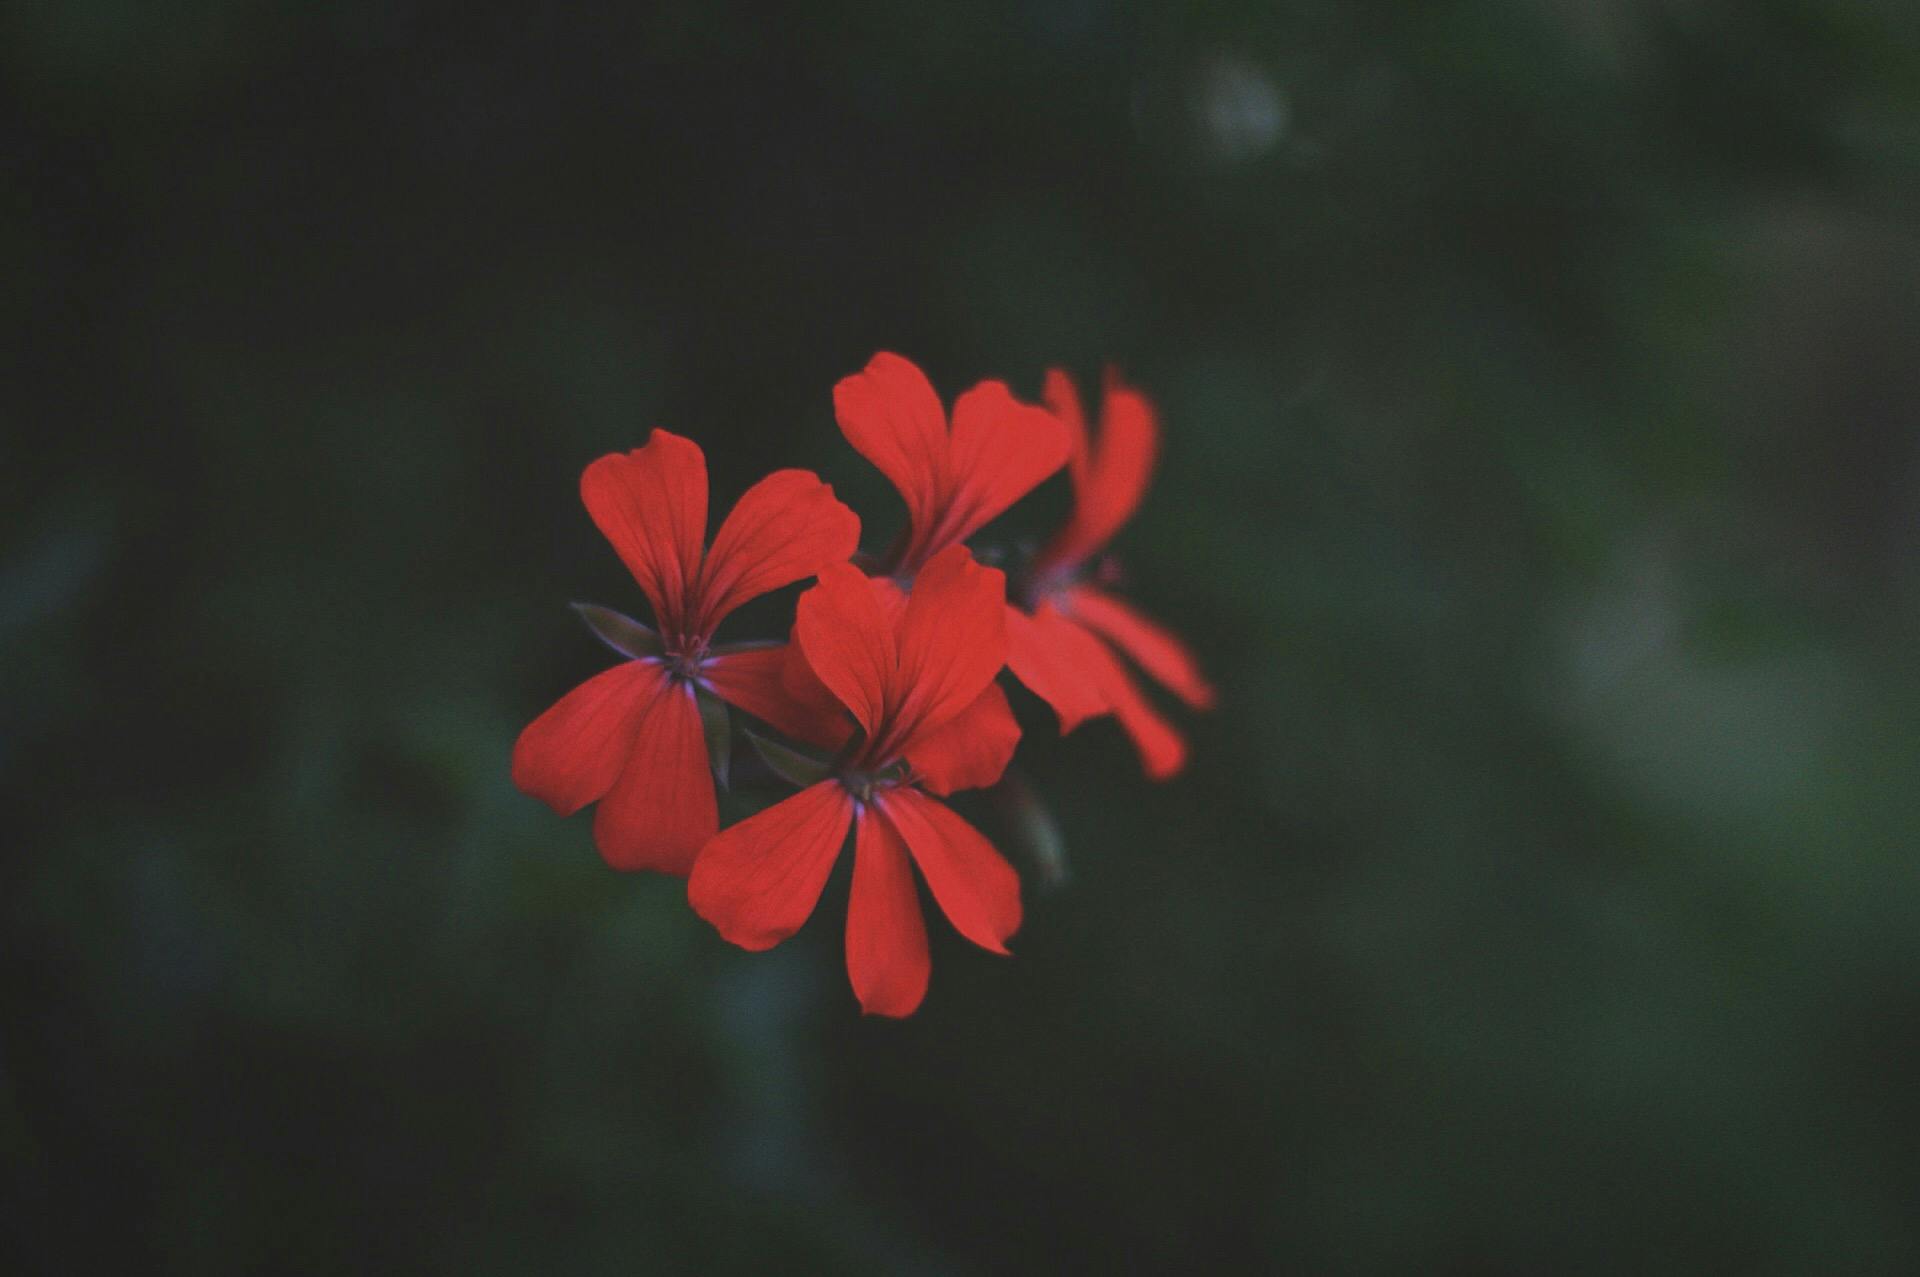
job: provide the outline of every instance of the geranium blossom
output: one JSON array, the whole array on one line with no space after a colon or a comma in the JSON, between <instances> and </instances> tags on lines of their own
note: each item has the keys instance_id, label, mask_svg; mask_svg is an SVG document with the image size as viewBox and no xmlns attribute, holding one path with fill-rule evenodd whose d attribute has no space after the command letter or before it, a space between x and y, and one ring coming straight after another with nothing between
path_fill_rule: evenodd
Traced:
<instances>
[{"instance_id":1,"label":"geranium blossom","mask_svg":"<svg viewBox=\"0 0 1920 1277\"><path fill-rule=\"evenodd\" d=\"M750 950L767 949L795 933L813 911L851 826L855 828L854 869L847 919L846 952L850 981L864 1011L897 1017L914 1011L925 994L930 972L926 933L910 864L917 864L936 902L962 936L998 954L1022 921L1018 878L986 838L934 796L998 781L1020 736L995 676L1006 660L1004 578L955 544L926 562L908 594L847 564L825 568L798 603L794 637L805 663L851 718L833 730L814 724L795 734L842 753L827 777L719 834L702 849L688 882L688 901L728 940Z\"/></svg>"},{"instance_id":2,"label":"geranium blossom","mask_svg":"<svg viewBox=\"0 0 1920 1277\"><path fill-rule=\"evenodd\" d=\"M917 366L895 353L875 354L863 371L840 380L834 391L836 417L848 442L887 477L906 502L909 530L884 566L886 574L909 578L940 551L965 539L1056 472L1068 460L1069 438L1062 421L1043 407L1018 402L1001 380L983 381L957 397L950 423L931 384Z\"/></svg>"},{"instance_id":3,"label":"geranium blossom","mask_svg":"<svg viewBox=\"0 0 1920 1277\"><path fill-rule=\"evenodd\" d=\"M1153 707L1113 648L1196 710L1212 707L1215 694L1184 642L1112 594L1089 584L1087 566L1136 511L1154 468L1159 437L1154 411L1144 396L1108 374L1098 438L1090 437L1077 389L1066 373L1053 369L1047 376L1042 397L1067 429L1071 443L1069 470L1076 502L1070 520L1032 562L1020 602L1008 608L1009 667L1021 681L1053 706L1067 732L1089 715L1110 709L1133 740L1147 774L1157 779L1173 775L1184 766L1187 745L1178 731Z\"/></svg>"},{"instance_id":4,"label":"geranium blossom","mask_svg":"<svg viewBox=\"0 0 1920 1277\"><path fill-rule=\"evenodd\" d=\"M746 491L706 547L708 484L704 454L692 441L657 429L643 448L594 460L581 477L582 502L647 596L659 634L621 618L601 632L630 659L594 677L565 696L524 730L514 748L512 772L516 785L566 816L597 800L593 838L613 867L685 874L717 826L716 798L696 689L704 690L794 735L820 730L812 710L782 687L785 645L712 646L713 633L726 615L750 599L848 560L858 543L860 521L814 474L799 470L778 470Z\"/></svg>"},{"instance_id":5,"label":"geranium blossom","mask_svg":"<svg viewBox=\"0 0 1920 1277\"><path fill-rule=\"evenodd\" d=\"M626 659L568 693L520 733L511 764L515 783L565 816L595 802L594 840L611 866L686 874L689 904L727 940L754 951L780 944L810 917L852 832L853 863L844 942L850 983L865 1012L904 1017L922 1003L931 976L918 879L959 933L1001 955L1023 919L1018 876L990 842L941 800L959 790L998 784L1022 735L996 677L1006 667L1057 711L1063 733L1090 716L1113 712L1131 737L1150 777L1167 777L1185 765L1186 743L1142 692L1131 664L1198 709L1214 694L1181 641L1113 595L1105 545L1136 510L1153 468L1158 432L1147 400L1109 375L1098 438L1090 434L1071 380L1050 372L1041 405L1021 404L1001 381L982 381L956 399L950 417L918 367L884 351L835 387L835 412L846 439L894 484L906 505L907 525L884 556L859 552L860 521L809 471L781 470L748 489L706 545L708 487L704 454L690 440L659 430L637 451L598 458L581 477L582 502L647 596L657 631L606 609L577 604L593 630ZM1075 503L1067 525L1021 568L1013 598L1001 570L977 563L964 541L1069 463ZM799 791L719 830L714 776L726 777L731 704L803 746L749 732L763 762ZM722 618L753 597L811 576L818 582L799 596L789 642L714 644ZM1011 800L1042 864L1050 837L1034 832L1032 795Z\"/></svg>"}]
</instances>

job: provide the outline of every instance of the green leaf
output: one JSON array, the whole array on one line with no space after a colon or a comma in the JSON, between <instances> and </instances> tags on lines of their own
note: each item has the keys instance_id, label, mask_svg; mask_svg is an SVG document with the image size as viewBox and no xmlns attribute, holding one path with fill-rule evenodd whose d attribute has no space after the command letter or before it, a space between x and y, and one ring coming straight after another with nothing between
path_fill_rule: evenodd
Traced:
<instances>
[{"instance_id":1,"label":"green leaf","mask_svg":"<svg viewBox=\"0 0 1920 1277\"><path fill-rule=\"evenodd\" d=\"M721 789L725 790L730 787L731 733L731 721L728 706L716 697L702 691L696 694L709 757L710 766Z\"/></svg>"},{"instance_id":2,"label":"green leaf","mask_svg":"<svg viewBox=\"0 0 1920 1277\"><path fill-rule=\"evenodd\" d=\"M642 624L614 610L594 604L576 602L571 605L594 633L613 650L634 659L661 655L662 646L657 634Z\"/></svg>"},{"instance_id":3,"label":"green leaf","mask_svg":"<svg viewBox=\"0 0 1920 1277\"><path fill-rule=\"evenodd\" d=\"M783 779L798 787L805 788L826 778L830 770L826 763L777 742L768 739L748 729L743 729L744 734L767 766Z\"/></svg>"},{"instance_id":4,"label":"green leaf","mask_svg":"<svg viewBox=\"0 0 1920 1277\"><path fill-rule=\"evenodd\" d=\"M1041 886L1048 890L1059 888L1068 881L1070 875L1065 841L1058 824L1047 807L1023 776L1009 770L1000 784L988 791L1011 827L1012 836L1032 861Z\"/></svg>"}]
</instances>

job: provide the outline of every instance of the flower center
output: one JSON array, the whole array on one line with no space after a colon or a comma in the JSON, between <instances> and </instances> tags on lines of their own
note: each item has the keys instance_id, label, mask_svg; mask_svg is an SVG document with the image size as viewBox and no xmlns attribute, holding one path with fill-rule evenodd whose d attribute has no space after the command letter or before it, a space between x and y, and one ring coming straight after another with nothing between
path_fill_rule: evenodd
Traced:
<instances>
[{"instance_id":1,"label":"flower center","mask_svg":"<svg viewBox=\"0 0 1920 1277\"><path fill-rule=\"evenodd\" d=\"M890 765L877 771L854 767L843 768L836 773L836 778L855 800L862 803L870 803L876 795L904 783L905 777L897 765Z\"/></svg>"},{"instance_id":2,"label":"flower center","mask_svg":"<svg viewBox=\"0 0 1920 1277\"><path fill-rule=\"evenodd\" d=\"M669 648L662 656L670 677L681 682L690 682L698 677L706 652L705 642L689 650L685 646Z\"/></svg>"},{"instance_id":3,"label":"flower center","mask_svg":"<svg viewBox=\"0 0 1920 1277\"><path fill-rule=\"evenodd\" d=\"M1036 571L1031 563L1023 579L1013 590L1014 596L1031 612L1050 600L1059 604L1060 598L1076 585L1087 582L1110 588L1124 584L1125 573L1118 560L1110 554L1103 554L1090 563L1082 562L1046 567Z\"/></svg>"}]
</instances>

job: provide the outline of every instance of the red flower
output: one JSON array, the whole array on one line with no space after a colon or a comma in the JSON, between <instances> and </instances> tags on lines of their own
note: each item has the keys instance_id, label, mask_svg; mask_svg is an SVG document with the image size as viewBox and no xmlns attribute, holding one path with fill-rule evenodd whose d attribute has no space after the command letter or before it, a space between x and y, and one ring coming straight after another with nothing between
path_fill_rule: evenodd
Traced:
<instances>
[{"instance_id":1,"label":"red flower","mask_svg":"<svg viewBox=\"0 0 1920 1277\"><path fill-rule=\"evenodd\" d=\"M700 848L717 830L717 810L696 687L796 735L818 730L818 720L781 686L786 645L710 646L722 618L746 601L850 558L857 545L860 521L813 473L799 470L775 471L743 494L704 553L708 492L704 455L692 441L657 429L643 448L596 459L582 474L581 495L589 513L646 594L660 631L657 637L623 618L637 641L619 646L632 659L591 678L526 727L514 748L512 772L515 785L567 816L597 800L594 840L612 867L686 874Z\"/></svg>"},{"instance_id":2,"label":"red flower","mask_svg":"<svg viewBox=\"0 0 1920 1277\"><path fill-rule=\"evenodd\" d=\"M1071 440L1070 472L1076 504L1069 522L1034 561L1026 594L1027 609L1008 606L1009 667L1022 682L1054 707L1065 733L1088 716L1111 709L1134 742L1148 776L1161 780L1181 770L1186 758L1185 740L1151 704L1112 649L1117 649L1195 710L1212 707L1215 693L1181 640L1119 599L1086 583L1085 565L1133 515L1149 481L1156 458L1158 434L1154 411L1146 398L1108 373L1098 441L1090 439L1077 390L1066 373L1054 369L1047 376L1042 397L1066 427Z\"/></svg>"},{"instance_id":3,"label":"red flower","mask_svg":"<svg viewBox=\"0 0 1920 1277\"><path fill-rule=\"evenodd\" d=\"M1059 469L1068 458L1069 439L1063 424L1043 407L1018 403L1002 381L984 381L957 397L950 424L930 383L917 366L896 354L876 353L863 372L841 379L834 392L837 419L847 440L891 481L908 505L909 531L887 566L888 573L909 578L944 548L961 542Z\"/></svg>"},{"instance_id":4,"label":"red flower","mask_svg":"<svg viewBox=\"0 0 1920 1277\"><path fill-rule=\"evenodd\" d=\"M849 564L827 567L799 601L794 635L807 665L857 723L864 736L835 773L713 838L701 851L688 882L689 903L728 940L749 950L766 950L794 933L812 913L850 828L855 825L855 858L845 945L850 979L865 1012L894 1016L909 1015L923 999L930 972L926 933L909 861L916 863L935 899L961 935L998 954L1022 921L1018 878L983 835L924 790L943 795L996 782L1012 754L1020 732L994 679L1005 661L1004 578L999 571L978 566L964 547L952 546L925 564L908 596L887 580L871 580ZM848 730L811 737L830 746Z\"/></svg>"}]
</instances>

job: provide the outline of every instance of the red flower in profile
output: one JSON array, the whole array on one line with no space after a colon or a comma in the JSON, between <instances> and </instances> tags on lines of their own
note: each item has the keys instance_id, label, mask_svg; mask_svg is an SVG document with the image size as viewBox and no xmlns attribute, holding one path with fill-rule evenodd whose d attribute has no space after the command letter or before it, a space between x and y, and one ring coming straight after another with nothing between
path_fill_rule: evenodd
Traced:
<instances>
[{"instance_id":1,"label":"red flower in profile","mask_svg":"<svg viewBox=\"0 0 1920 1277\"><path fill-rule=\"evenodd\" d=\"M1009 668L1030 689L1052 704L1066 732L1090 715L1111 709L1133 741L1149 776L1161 780L1181 770L1187 756L1185 740L1149 702L1113 648L1196 710L1212 707L1215 694L1188 649L1177 637L1121 600L1087 582L1086 566L1136 511L1156 462L1158 431L1154 411L1144 396L1108 373L1098 439L1090 438L1077 389L1065 372L1051 370L1042 397L1065 426L1071 439L1070 472L1076 503L1068 523L1033 562L1025 592L1026 608L1008 607Z\"/></svg>"},{"instance_id":2,"label":"red flower in profile","mask_svg":"<svg viewBox=\"0 0 1920 1277\"><path fill-rule=\"evenodd\" d=\"M1068 459L1069 439L1063 423L1045 408L1016 401L1003 381L983 381L956 398L950 423L933 388L919 368L899 355L884 352L874 355L863 371L840 380L833 391L837 419L847 440L891 481L908 506L909 530L886 564L886 573L909 578L943 549L961 542L1059 469Z\"/></svg>"},{"instance_id":3,"label":"red flower in profile","mask_svg":"<svg viewBox=\"0 0 1920 1277\"><path fill-rule=\"evenodd\" d=\"M753 598L847 560L858 546L859 520L814 474L799 470L777 470L744 493L706 550L708 483L704 455L693 441L657 429L643 448L594 460L581 475L582 502L649 599L659 633L613 615L595 628L630 660L589 679L525 728L513 749L514 784L566 816L597 800L594 840L610 866L686 874L700 848L717 830L716 800L696 688L797 735L819 730L818 719L782 687L785 644L712 647L713 632L727 614Z\"/></svg>"},{"instance_id":4,"label":"red flower in profile","mask_svg":"<svg viewBox=\"0 0 1920 1277\"><path fill-rule=\"evenodd\" d=\"M769 949L797 931L814 909L851 824L857 831L845 946L850 980L865 1012L904 1017L922 1002L930 972L926 933L910 864L917 864L935 900L961 935L998 954L1022 921L1017 874L983 836L934 796L998 781L1020 735L995 677L1005 661L1004 578L956 544L927 562L907 596L888 580L871 580L849 564L825 568L798 603L794 637L806 664L857 723L862 736L833 773L708 841L694 865L687 890L691 906L729 941L749 950ZM844 728L812 740L831 747L852 734Z\"/></svg>"}]
</instances>

